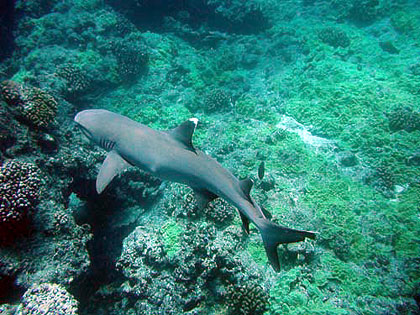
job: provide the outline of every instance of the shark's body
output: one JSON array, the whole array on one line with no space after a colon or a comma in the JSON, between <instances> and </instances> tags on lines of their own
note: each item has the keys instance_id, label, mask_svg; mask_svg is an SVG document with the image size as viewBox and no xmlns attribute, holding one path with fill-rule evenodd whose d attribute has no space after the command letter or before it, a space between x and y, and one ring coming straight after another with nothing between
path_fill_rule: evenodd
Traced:
<instances>
[{"instance_id":1,"label":"shark's body","mask_svg":"<svg viewBox=\"0 0 420 315\"><path fill-rule=\"evenodd\" d=\"M210 200L221 197L236 207L239 211L245 231L249 233L249 221L253 222L261 232L268 258L274 269L278 272L279 266L277 251L277 245L281 243L290 243L304 240L306 237L315 238L315 233L291 229L276 224L268 220L261 209L250 196L252 181L248 179L240 180L216 161L201 151L194 148L191 139L197 123L195 118L190 119L174 129L167 131L157 131L121 115L104 110L86 110L76 114L75 121L91 140L105 149L110 151L101 168L96 183L97 192L101 193L112 179L130 165L134 165L160 178L185 184L193 188L198 202L199 207L205 207Z\"/></svg>"}]
</instances>

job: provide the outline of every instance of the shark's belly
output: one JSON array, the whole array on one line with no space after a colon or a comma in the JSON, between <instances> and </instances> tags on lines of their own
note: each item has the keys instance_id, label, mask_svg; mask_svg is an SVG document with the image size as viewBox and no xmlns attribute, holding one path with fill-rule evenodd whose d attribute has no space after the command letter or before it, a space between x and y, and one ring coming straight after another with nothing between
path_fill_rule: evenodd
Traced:
<instances>
[{"instance_id":1,"label":"shark's belly","mask_svg":"<svg viewBox=\"0 0 420 315\"><path fill-rule=\"evenodd\" d=\"M173 159L167 158L164 163L159 165L154 173L155 176L168 180L184 184L196 189L201 189L209 191L217 195L230 200L237 192L238 180L227 170L214 160L206 156L200 152L201 155L188 156L180 159Z\"/></svg>"}]
</instances>

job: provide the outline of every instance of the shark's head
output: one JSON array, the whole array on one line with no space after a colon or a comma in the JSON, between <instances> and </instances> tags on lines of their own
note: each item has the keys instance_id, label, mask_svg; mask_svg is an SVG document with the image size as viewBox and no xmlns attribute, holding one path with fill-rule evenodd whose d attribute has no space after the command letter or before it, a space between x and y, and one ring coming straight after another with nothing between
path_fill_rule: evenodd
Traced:
<instances>
[{"instance_id":1,"label":"shark's head","mask_svg":"<svg viewBox=\"0 0 420 315\"><path fill-rule=\"evenodd\" d=\"M110 117L109 118L110 112L105 110L85 110L80 112L75 116L74 120L77 124L81 130L90 140L99 145L107 149L108 141L110 137L108 130L109 123Z\"/></svg>"}]
</instances>

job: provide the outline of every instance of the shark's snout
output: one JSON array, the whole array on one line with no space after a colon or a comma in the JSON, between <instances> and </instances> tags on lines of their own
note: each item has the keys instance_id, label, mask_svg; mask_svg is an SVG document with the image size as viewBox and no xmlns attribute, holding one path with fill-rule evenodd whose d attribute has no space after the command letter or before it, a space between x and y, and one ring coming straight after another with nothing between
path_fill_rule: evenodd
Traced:
<instances>
[{"instance_id":1,"label":"shark's snout","mask_svg":"<svg viewBox=\"0 0 420 315\"><path fill-rule=\"evenodd\" d=\"M79 128L88 139L92 140L92 134L89 130L87 126L87 124L84 118L86 115L86 111L82 111L82 112L77 113L75 117L74 116L74 121L77 125Z\"/></svg>"},{"instance_id":2,"label":"shark's snout","mask_svg":"<svg viewBox=\"0 0 420 315\"><path fill-rule=\"evenodd\" d=\"M78 112L74 118L74 121L78 124L80 124L81 117L81 113L83 112L79 112L79 114Z\"/></svg>"}]
</instances>

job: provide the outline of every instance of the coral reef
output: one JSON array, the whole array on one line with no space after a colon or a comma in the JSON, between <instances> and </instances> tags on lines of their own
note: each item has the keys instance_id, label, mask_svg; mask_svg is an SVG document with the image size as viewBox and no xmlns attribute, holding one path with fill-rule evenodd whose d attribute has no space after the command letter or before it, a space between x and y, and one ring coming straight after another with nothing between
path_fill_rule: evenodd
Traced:
<instances>
[{"instance_id":1,"label":"coral reef","mask_svg":"<svg viewBox=\"0 0 420 315\"><path fill-rule=\"evenodd\" d=\"M323 29L318 33L318 36L322 42L334 47L340 47L345 48L349 46L350 44L350 40L347 35L344 31L337 28L332 27L328 27Z\"/></svg>"},{"instance_id":2,"label":"coral reef","mask_svg":"<svg viewBox=\"0 0 420 315\"><path fill-rule=\"evenodd\" d=\"M53 313L106 314L266 314L417 314L419 309L418 207L420 203L419 142L420 73L418 40L420 32L418 1L338 0L331 1L219 0L63 0L18 0L13 16L9 6L0 11L0 72L1 88L0 117L0 174L11 164L17 170L0 176L0 212L13 230L0 226L0 235L11 234L1 240L0 252L0 293L0 313L41 313L49 304ZM193 191L185 186L163 182L131 167L115 178L101 196L95 192L95 180L106 153L87 142L72 120L77 110L104 107L161 130L167 130L194 116L200 121L194 134L194 145L214 158L240 178L254 178L253 198L271 213L272 220L288 227L316 230L318 241L277 247L282 270L277 275L270 269L257 227L251 224L249 236L244 234L235 209L218 198L203 209L197 208ZM25 202L24 189L5 182L33 182L33 200ZM30 228L28 237L15 238L22 223ZM265 162L265 177L259 180L257 170L261 161ZM32 180L24 176L25 166L36 171ZM58 303L55 292L68 307L66 312ZM15 221L25 212L29 221ZM10 213L11 197L15 206Z\"/></svg>"},{"instance_id":3,"label":"coral reef","mask_svg":"<svg viewBox=\"0 0 420 315\"><path fill-rule=\"evenodd\" d=\"M349 2L351 2L351 7L349 11L349 17L354 20L356 21L365 22L372 22L376 17L378 13L378 7L380 3L378 0L354 0Z\"/></svg>"},{"instance_id":4,"label":"coral reef","mask_svg":"<svg viewBox=\"0 0 420 315\"><path fill-rule=\"evenodd\" d=\"M213 300L222 298L222 292L214 292L210 289L220 281L228 281L233 284L238 281L239 271L244 269L240 260L234 257L235 250L241 237L240 227L226 229L222 236L217 237L217 230L211 225L204 223L188 223L188 228L178 221L173 221L156 230L153 226L143 227L137 227L124 241L123 250L116 266L121 270L125 277L124 283L118 288L107 287L97 293L94 298L108 309L114 309L120 305L125 305L126 310L148 314L153 314L157 312L172 313L191 311L205 311L206 307L211 304ZM125 297L107 305L110 296L121 296L122 292Z\"/></svg>"},{"instance_id":5,"label":"coral reef","mask_svg":"<svg viewBox=\"0 0 420 315\"><path fill-rule=\"evenodd\" d=\"M218 198L207 205L203 210L204 214L205 214L206 218L218 225L223 225L230 224L233 220L233 219L237 212L236 212L235 208L230 205L225 201L219 198Z\"/></svg>"},{"instance_id":6,"label":"coral reef","mask_svg":"<svg viewBox=\"0 0 420 315\"><path fill-rule=\"evenodd\" d=\"M207 94L205 99L204 102L204 109L207 113L220 112L226 111L230 109L231 105L231 98L228 93L221 89L213 89Z\"/></svg>"},{"instance_id":7,"label":"coral reef","mask_svg":"<svg viewBox=\"0 0 420 315\"><path fill-rule=\"evenodd\" d=\"M210 24L221 28L221 29L244 34L258 33L270 27L271 23L265 16L258 2L254 1L245 2L239 1L235 1L227 2L219 0L207 0L205 4L214 10L214 21Z\"/></svg>"},{"instance_id":8,"label":"coral reef","mask_svg":"<svg viewBox=\"0 0 420 315\"><path fill-rule=\"evenodd\" d=\"M0 245L8 244L22 234L28 232L29 218L31 212L38 202L39 192L41 185L41 177L40 172L37 167L32 164L18 161L19 160L8 160L1 165L0 172Z\"/></svg>"},{"instance_id":9,"label":"coral reef","mask_svg":"<svg viewBox=\"0 0 420 315\"><path fill-rule=\"evenodd\" d=\"M169 17L172 22L174 17L194 27L199 27L199 23L207 22L208 26L222 30L243 34L249 34L258 33L270 27L271 24L269 20L261 9L258 1L251 1L245 2L239 1L203 0L198 1L190 0L185 1L179 0L169 2L163 1L151 1L147 0L137 1L126 1L122 6L120 2L113 0L106 1L117 9L127 12L133 22L140 27L158 28L160 23Z\"/></svg>"},{"instance_id":10,"label":"coral reef","mask_svg":"<svg viewBox=\"0 0 420 315\"><path fill-rule=\"evenodd\" d=\"M378 16L380 12L380 1L376 0L355 0L347 1L339 0L337 1L332 1L331 3L336 10L338 16L347 18L352 21L363 25L373 23Z\"/></svg>"},{"instance_id":11,"label":"coral reef","mask_svg":"<svg viewBox=\"0 0 420 315\"><path fill-rule=\"evenodd\" d=\"M18 115L22 117L24 121L37 128L46 128L52 124L57 113L58 104L54 97L39 88L24 86L12 81L5 81L1 83L1 92L5 101L15 109Z\"/></svg>"},{"instance_id":12,"label":"coral reef","mask_svg":"<svg viewBox=\"0 0 420 315\"><path fill-rule=\"evenodd\" d=\"M420 113L415 111L409 107L400 107L388 113L387 114L389 125L390 130L395 132L396 131L404 130L408 132L412 132L416 130L420 130Z\"/></svg>"},{"instance_id":13,"label":"coral reef","mask_svg":"<svg viewBox=\"0 0 420 315\"><path fill-rule=\"evenodd\" d=\"M18 309L17 314L22 315L48 314L67 315L78 315L78 303L71 294L68 293L62 286L51 283L43 283L38 285L33 286L26 291L22 298L22 307Z\"/></svg>"},{"instance_id":14,"label":"coral reef","mask_svg":"<svg viewBox=\"0 0 420 315\"><path fill-rule=\"evenodd\" d=\"M59 66L56 72L56 75L66 80L66 92L71 95L83 94L88 90L92 83L91 79L86 72L72 64L63 65Z\"/></svg>"},{"instance_id":15,"label":"coral reef","mask_svg":"<svg viewBox=\"0 0 420 315\"><path fill-rule=\"evenodd\" d=\"M127 40L118 40L110 42L110 49L114 55L117 61L116 71L119 77L120 81L128 80L132 80L136 78L136 76L145 71L148 63L148 54L145 46L137 41L133 43Z\"/></svg>"}]
</instances>

